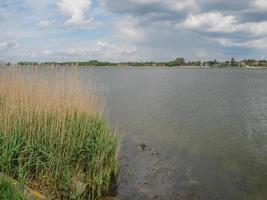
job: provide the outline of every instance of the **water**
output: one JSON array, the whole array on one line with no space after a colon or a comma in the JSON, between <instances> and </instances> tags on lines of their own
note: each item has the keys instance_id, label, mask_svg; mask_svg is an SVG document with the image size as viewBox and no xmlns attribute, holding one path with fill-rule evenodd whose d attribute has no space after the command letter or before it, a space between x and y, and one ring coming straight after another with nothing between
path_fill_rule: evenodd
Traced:
<instances>
[{"instance_id":1,"label":"water","mask_svg":"<svg viewBox=\"0 0 267 200\"><path fill-rule=\"evenodd\" d=\"M107 118L112 125L116 127L121 140L120 161L121 167L117 181L117 198L139 200L145 199L184 200L224 200L263 200L267 199L267 70L259 69L186 69L164 68L98 68L88 69L81 69L84 78L93 73L99 90L105 91L108 110Z\"/></svg>"},{"instance_id":2,"label":"water","mask_svg":"<svg viewBox=\"0 0 267 200\"><path fill-rule=\"evenodd\" d=\"M166 200L267 200L267 70L263 69L196 69L174 68L123 68L115 67L104 68L80 68L80 74L86 85L91 86L88 82L93 76L98 90L105 94L107 107L106 117L109 123L116 128L121 143L119 156L120 164L120 169L117 181L117 192L114 199L140 200L160 199Z\"/></svg>"},{"instance_id":3,"label":"water","mask_svg":"<svg viewBox=\"0 0 267 200\"><path fill-rule=\"evenodd\" d=\"M107 117L111 124L116 127L121 140L120 160L121 166L117 182L118 186L117 193L117 199L196 199L211 200L232 199L263 200L267 199L267 87L267 71L260 69L192 69L146 68L95 68L93 69L82 69L82 75L93 72L98 87L106 92L108 111Z\"/></svg>"},{"instance_id":4,"label":"water","mask_svg":"<svg viewBox=\"0 0 267 200\"><path fill-rule=\"evenodd\" d=\"M117 127L117 131L121 143L119 159L120 163L120 169L117 181L117 191L115 199L139 200L156 199L169 200L267 200L267 69L207 69L163 68L127 68L112 67L108 68L80 68L80 73L86 85L91 86L87 81L94 79L97 90L105 94L107 107L106 118L113 127ZM59 68L61 73L69 68ZM42 71L40 67L41 77L46 70Z\"/></svg>"}]
</instances>

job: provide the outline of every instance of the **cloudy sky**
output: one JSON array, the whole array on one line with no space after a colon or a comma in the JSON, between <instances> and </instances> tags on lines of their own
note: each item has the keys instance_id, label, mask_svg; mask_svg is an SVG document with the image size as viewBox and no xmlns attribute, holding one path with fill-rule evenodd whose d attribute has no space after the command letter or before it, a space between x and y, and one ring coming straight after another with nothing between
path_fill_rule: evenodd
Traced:
<instances>
[{"instance_id":1,"label":"cloudy sky","mask_svg":"<svg viewBox=\"0 0 267 200\"><path fill-rule=\"evenodd\" d=\"M171 60L177 57L184 57L188 60L194 60L215 59L221 60L233 58L239 59L248 58L267 59L267 0L142 0L0 0L0 60L6 60L14 62L23 60L32 61L54 61L87 60L94 59L112 61L122 61L131 60L148 61L152 60L159 61Z\"/></svg>"}]
</instances>

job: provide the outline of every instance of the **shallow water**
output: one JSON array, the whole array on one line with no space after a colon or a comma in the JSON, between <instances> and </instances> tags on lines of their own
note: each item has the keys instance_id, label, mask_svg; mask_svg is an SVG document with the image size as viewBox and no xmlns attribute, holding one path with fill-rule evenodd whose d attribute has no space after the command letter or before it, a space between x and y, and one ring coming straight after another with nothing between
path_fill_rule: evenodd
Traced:
<instances>
[{"instance_id":1,"label":"shallow water","mask_svg":"<svg viewBox=\"0 0 267 200\"><path fill-rule=\"evenodd\" d=\"M117 181L118 186L117 193L117 199L157 199L172 200L176 199L195 200L242 200L267 200L267 70L261 69L187 69L165 68L82 68L81 73L85 78L93 73L96 80L97 88L105 92L107 100L108 119L111 124L116 127L121 140L120 161L121 167Z\"/></svg>"}]
</instances>

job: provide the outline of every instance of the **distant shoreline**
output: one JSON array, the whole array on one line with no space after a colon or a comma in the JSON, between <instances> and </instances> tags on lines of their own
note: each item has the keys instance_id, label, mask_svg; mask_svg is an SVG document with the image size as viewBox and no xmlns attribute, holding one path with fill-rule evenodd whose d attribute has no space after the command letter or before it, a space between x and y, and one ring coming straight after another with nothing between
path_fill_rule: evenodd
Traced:
<instances>
[{"instance_id":1,"label":"distant shoreline","mask_svg":"<svg viewBox=\"0 0 267 200\"><path fill-rule=\"evenodd\" d=\"M110 66L102 65L103 66L95 65L62 65L58 64L52 65L45 65L41 64L35 65L21 65L15 64L5 65L6 64L0 66L10 66L29 67L71 67L90 68L160 68L179 69L267 69L267 67L263 66L248 66L244 67L236 66L169 66L159 65L155 66L151 65L141 66L121 65L114 65Z\"/></svg>"},{"instance_id":2,"label":"distant shoreline","mask_svg":"<svg viewBox=\"0 0 267 200\"><path fill-rule=\"evenodd\" d=\"M96 60L82 61L59 62L27 62L29 61L22 62L18 62L17 65L22 66L33 66L37 65L52 66L56 65L63 66L85 66L83 67L96 66L94 67L103 66L110 67L110 66L133 67L177 67L200 68L207 68L211 67L226 68L240 68L238 67L245 68L262 68L266 67L267 69L267 60L259 60L249 59L240 61L236 61L233 57L230 61L217 61L216 59L207 61L187 61L183 58L176 58L175 60L169 61L158 62L152 61L145 62L137 61L115 62L101 61Z\"/></svg>"}]
</instances>

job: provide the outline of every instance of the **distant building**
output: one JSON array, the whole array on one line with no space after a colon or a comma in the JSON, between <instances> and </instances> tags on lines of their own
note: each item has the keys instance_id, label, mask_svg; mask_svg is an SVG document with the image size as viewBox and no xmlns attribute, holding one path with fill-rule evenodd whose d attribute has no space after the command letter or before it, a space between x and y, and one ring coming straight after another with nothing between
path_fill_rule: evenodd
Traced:
<instances>
[{"instance_id":1,"label":"distant building","mask_svg":"<svg viewBox=\"0 0 267 200\"><path fill-rule=\"evenodd\" d=\"M185 59L183 58L177 58L176 57L175 62L178 66L184 65L185 63Z\"/></svg>"}]
</instances>

